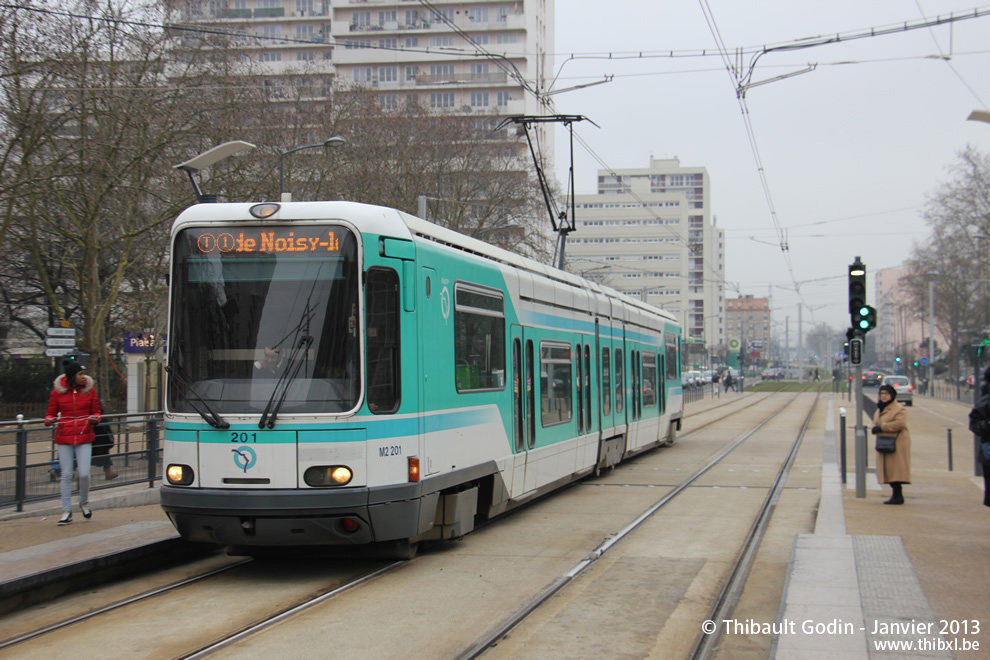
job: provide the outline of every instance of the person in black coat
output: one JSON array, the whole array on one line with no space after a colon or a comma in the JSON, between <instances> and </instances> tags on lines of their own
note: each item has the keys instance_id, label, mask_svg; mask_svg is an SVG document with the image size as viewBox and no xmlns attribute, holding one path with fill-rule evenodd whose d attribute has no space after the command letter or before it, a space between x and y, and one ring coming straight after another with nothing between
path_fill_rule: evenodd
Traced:
<instances>
[{"instance_id":1,"label":"person in black coat","mask_svg":"<svg viewBox=\"0 0 990 660\"><path fill-rule=\"evenodd\" d=\"M984 505L990 507L990 366L984 371L981 387L981 395L969 415L969 427L972 432L981 439L981 449L980 456L983 467L984 489Z\"/></svg>"}]
</instances>

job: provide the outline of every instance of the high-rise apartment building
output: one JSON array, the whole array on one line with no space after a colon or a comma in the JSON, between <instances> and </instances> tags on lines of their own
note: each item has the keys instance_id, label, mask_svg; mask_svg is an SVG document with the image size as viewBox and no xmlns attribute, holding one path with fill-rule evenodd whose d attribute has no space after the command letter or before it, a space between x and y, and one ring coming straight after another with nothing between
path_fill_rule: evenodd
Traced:
<instances>
[{"instance_id":1,"label":"high-rise apartment building","mask_svg":"<svg viewBox=\"0 0 990 660\"><path fill-rule=\"evenodd\" d=\"M422 2L406 0L333 0L332 34L337 45L333 58L340 81L378 90L381 107L396 108L411 102L436 110L484 115L496 112L501 115L538 114L537 98L523 88L523 82L543 92L549 78L553 45L553 0L528 0L513 2L468 0L457 2Z\"/></svg>"},{"instance_id":2,"label":"high-rise apartment building","mask_svg":"<svg viewBox=\"0 0 990 660\"><path fill-rule=\"evenodd\" d=\"M506 2L487 0L436 1L418 0L213 0L206 2L193 0L175 4L173 15L176 22L214 28L224 37L238 35L227 47L236 50L239 57L251 63L252 74L265 77L264 85L283 90L286 97L325 95L334 76L343 86L377 90L380 106L393 110L411 102L433 110L484 115L540 114L535 95L524 87L544 92L552 74L554 0L522 0ZM187 33L189 45L201 43L201 34Z\"/></svg>"},{"instance_id":3,"label":"high-rise apartment building","mask_svg":"<svg viewBox=\"0 0 990 660\"><path fill-rule=\"evenodd\" d=\"M576 229L569 237L566 250L567 270L585 276L674 313L682 323L689 353L709 354L720 353L725 349L724 309L724 232L716 227L711 216L711 184L705 167L682 167L678 159L656 159L651 157L649 167L640 169L599 170L597 195L575 195Z\"/></svg>"},{"instance_id":4,"label":"high-rise apartment building","mask_svg":"<svg viewBox=\"0 0 990 660\"><path fill-rule=\"evenodd\" d=\"M743 365L751 366L758 363L771 361L776 358L772 354L772 325L771 310L768 298L757 298L751 295L746 295L726 300L726 332L728 340L730 363L740 364L733 359L734 355L741 356Z\"/></svg>"}]
</instances>

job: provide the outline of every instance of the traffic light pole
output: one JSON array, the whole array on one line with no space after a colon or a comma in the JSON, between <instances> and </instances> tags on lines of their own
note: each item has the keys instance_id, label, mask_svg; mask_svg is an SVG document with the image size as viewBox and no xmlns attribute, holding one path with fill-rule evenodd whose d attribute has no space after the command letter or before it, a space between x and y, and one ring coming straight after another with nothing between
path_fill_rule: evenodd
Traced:
<instances>
[{"instance_id":1,"label":"traffic light pole","mask_svg":"<svg viewBox=\"0 0 990 660\"><path fill-rule=\"evenodd\" d=\"M856 365L853 378L855 391L854 396L855 400L854 433L856 488L856 498L866 498L867 449L867 438L866 427L862 423L863 406L862 401L862 363Z\"/></svg>"}]
</instances>

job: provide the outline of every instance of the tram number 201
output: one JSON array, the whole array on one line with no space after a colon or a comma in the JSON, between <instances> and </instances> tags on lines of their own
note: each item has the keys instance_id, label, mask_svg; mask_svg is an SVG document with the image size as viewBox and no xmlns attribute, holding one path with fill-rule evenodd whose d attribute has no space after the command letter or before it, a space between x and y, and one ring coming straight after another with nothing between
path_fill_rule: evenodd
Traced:
<instances>
[{"instance_id":1,"label":"tram number 201","mask_svg":"<svg viewBox=\"0 0 990 660\"><path fill-rule=\"evenodd\" d=\"M402 450L401 446L384 446L379 448L379 457L397 456L402 454Z\"/></svg>"},{"instance_id":2,"label":"tram number 201","mask_svg":"<svg viewBox=\"0 0 990 660\"><path fill-rule=\"evenodd\" d=\"M231 432L231 443L256 443L257 439L257 433L239 432Z\"/></svg>"}]
</instances>

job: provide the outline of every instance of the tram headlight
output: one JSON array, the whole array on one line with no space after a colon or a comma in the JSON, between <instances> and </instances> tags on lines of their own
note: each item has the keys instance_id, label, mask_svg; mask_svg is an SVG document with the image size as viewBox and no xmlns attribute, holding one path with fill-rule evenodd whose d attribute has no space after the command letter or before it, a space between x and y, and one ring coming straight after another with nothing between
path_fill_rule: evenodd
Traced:
<instances>
[{"instance_id":1,"label":"tram headlight","mask_svg":"<svg viewBox=\"0 0 990 660\"><path fill-rule=\"evenodd\" d=\"M345 485L351 481L353 477L351 469L346 466L313 466L304 471L304 480L307 485L315 487L330 486L338 486Z\"/></svg>"},{"instance_id":2,"label":"tram headlight","mask_svg":"<svg viewBox=\"0 0 990 660\"><path fill-rule=\"evenodd\" d=\"M191 467L179 464L170 464L166 470L166 475L169 483L175 485L190 485L194 479L194 473Z\"/></svg>"}]
</instances>

